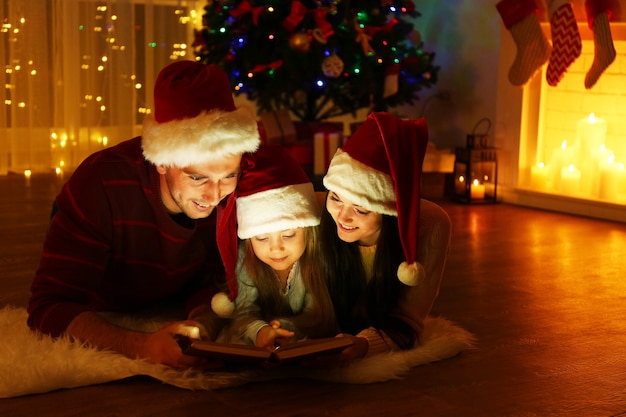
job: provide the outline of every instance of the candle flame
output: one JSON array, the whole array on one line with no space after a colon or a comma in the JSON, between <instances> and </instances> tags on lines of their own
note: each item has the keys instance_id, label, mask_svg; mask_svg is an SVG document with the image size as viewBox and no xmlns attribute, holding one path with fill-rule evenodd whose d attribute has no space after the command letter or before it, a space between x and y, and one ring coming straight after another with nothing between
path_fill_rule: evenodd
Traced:
<instances>
[{"instance_id":1,"label":"candle flame","mask_svg":"<svg viewBox=\"0 0 626 417\"><path fill-rule=\"evenodd\" d=\"M538 165L539 168L542 169L546 166L545 165L544 162L539 162Z\"/></svg>"},{"instance_id":2,"label":"candle flame","mask_svg":"<svg viewBox=\"0 0 626 417\"><path fill-rule=\"evenodd\" d=\"M479 183L478 179L474 179L473 181L473 185L475 186L479 185Z\"/></svg>"},{"instance_id":3,"label":"candle flame","mask_svg":"<svg viewBox=\"0 0 626 417\"><path fill-rule=\"evenodd\" d=\"M575 168L574 164L570 164L568 168L568 169L570 172L574 172Z\"/></svg>"},{"instance_id":4,"label":"candle flame","mask_svg":"<svg viewBox=\"0 0 626 417\"><path fill-rule=\"evenodd\" d=\"M590 123L592 124L595 123L595 115L592 111L592 114L591 112L588 118L589 122Z\"/></svg>"},{"instance_id":5,"label":"candle flame","mask_svg":"<svg viewBox=\"0 0 626 417\"><path fill-rule=\"evenodd\" d=\"M563 150L567 149L567 140L563 140L562 145L561 143L561 147Z\"/></svg>"}]
</instances>

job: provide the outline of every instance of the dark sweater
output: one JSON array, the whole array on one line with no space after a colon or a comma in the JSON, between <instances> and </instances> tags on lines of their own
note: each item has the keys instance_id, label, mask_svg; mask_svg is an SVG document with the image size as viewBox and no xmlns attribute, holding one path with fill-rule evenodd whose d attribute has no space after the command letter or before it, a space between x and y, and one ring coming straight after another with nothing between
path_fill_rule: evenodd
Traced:
<instances>
[{"instance_id":1,"label":"dark sweater","mask_svg":"<svg viewBox=\"0 0 626 417\"><path fill-rule=\"evenodd\" d=\"M56 213L53 217L44 244L42 258L31 287L28 323L30 327L55 336L60 335L77 315L85 311L116 311L129 312L152 307L160 303L183 302L191 297L194 303L208 302L217 281L223 281L223 268L216 243L216 212L206 219L178 221L166 212L160 196L159 176L154 166L142 157L141 138L137 137L91 155L77 169L67 182L56 199Z\"/></svg>"}]
</instances>

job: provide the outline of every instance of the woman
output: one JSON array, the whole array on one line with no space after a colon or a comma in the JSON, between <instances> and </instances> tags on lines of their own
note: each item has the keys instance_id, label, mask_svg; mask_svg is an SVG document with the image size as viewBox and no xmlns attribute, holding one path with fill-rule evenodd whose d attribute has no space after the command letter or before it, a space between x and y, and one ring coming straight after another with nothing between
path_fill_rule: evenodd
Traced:
<instances>
[{"instance_id":1,"label":"woman","mask_svg":"<svg viewBox=\"0 0 626 417\"><path fill-rule=\"evenodd\" d=\"M328 191L325 210L321 222L321 246L326 275L338 322L343 332L355 336L355 348L346 351L343 361L389 351L409 349L418 344L424 321L438 292L445 256L426 268L421 264L426 253L417 246L420 239L420 181L422 166L428 142L427 128L424 120L405 121L383 112L371 114L333 158L323 182ZM444 238L449 240L449 227Z\"/></svg>"}]
</instances>

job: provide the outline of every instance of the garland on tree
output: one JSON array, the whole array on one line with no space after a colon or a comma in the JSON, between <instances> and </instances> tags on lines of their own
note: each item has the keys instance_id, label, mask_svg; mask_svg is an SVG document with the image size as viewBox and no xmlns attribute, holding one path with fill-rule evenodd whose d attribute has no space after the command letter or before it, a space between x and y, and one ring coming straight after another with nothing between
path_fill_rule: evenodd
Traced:
<instances>
[{"instance_id":1,"label":"garland on tree","mask_svg":"<svg viewBox=\"0 0 626 417\"><path fill-rule=\"evenodd\" d=\"M209 64L216 64L228 72L235 94L246 94L249 100L256 102L259 112L289 109L294 116L303 120L321 120L350 113L354 115L358 109L367 107L372 111L384 111L401 104L412 104L418 99L417 92L435 84L439 68L433 65L434 53L424 52L420 35L409 21L420 16L412 1L376 0L349 1L345 0L208 0L203 17L203 27L195 31L194 52L199 61Z\"/></svg>"}]
</instances>

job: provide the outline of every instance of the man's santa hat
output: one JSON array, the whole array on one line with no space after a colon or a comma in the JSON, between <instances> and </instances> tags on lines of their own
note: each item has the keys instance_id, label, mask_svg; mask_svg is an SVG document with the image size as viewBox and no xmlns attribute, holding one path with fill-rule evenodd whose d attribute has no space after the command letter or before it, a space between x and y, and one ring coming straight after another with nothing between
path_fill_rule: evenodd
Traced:
<instances>
[{"instance_id":1,"label":"man's santa hat","mask_svg":"<svg viewBox=\"0 0 626 417\"><path fill-rule=\"evenodd\" d=\"M411 120L402 120L388 113L378 112L369 115L367 119L346 142L342 149L338 149L331 162L327 173L323 179L323 186L355 204L371 211L397 217L400 237L405 259L399 267L397 274L400 281L407 285L414 286L419 285L425 278L424 268L417 260L418 252L420 205L420 185L423 162L428 143L428 131L425 119Z\"/></svg>"},{"instance_id":2,"label":"man's santa hat","mask_svg":"<svg viewBox=\"0 0 626 417\"><path fill-rule=\"evenodd\" d=\"M277 146L263 146L254 154L246 157L241 178L237 187L236 211L237 215L237 236L241 239L248 239L258 235L291 229L315 226L320 224L320 210L312 183L300 165L284 148ZM214 296L211 303L214 312L223 317L229 317L232 313L238 290L233 268L227 268L227 283L229 287L229 294L219 293ZM237 245L237 240L233 238L233 245Z\"/></svg>"},{"instance_id":3,"label":"man's santa hat","mask_svg":"<svg viewBox=\"0 0 626 417\"><path fill-rule=\"evenodd\" d=\"M250 109L243 107L239 108L235 106L227 74L216 65L207 65L194 61L183 60L172 63L162 69L157 78L154 89L154 112L146 116L143 123L142 142L144 158L157 165L185 167L198 164L236 154L255 151L259 147L260 139L256 118Z\"/></svg>"}]
</instances>

